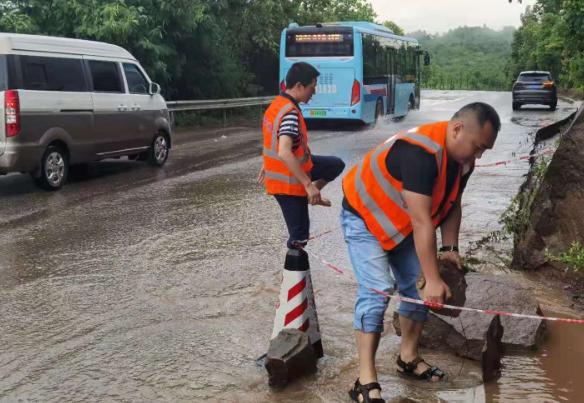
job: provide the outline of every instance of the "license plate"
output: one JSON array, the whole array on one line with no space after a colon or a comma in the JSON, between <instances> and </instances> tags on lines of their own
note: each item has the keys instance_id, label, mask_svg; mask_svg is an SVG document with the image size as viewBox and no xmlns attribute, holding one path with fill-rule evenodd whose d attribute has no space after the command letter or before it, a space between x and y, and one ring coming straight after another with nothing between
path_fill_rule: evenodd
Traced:
<instances>
[{"instance_id":1,"label":"license plate","mask_svg":"<svg viewBox=\"0 0 584 403\"><path fill-rule=\"evenodd\" d=\"M327 111L319 110L311 110L310 112L310 116L325 116L327 115Z\"/></svg>"},{"instance_id":2,"label":"license plate","mask_svg":"<svg viewBox=\"0 0 584 403\"><path fill-rule=\"evenodd\" d=\"M542 87L539 85L528 85L527 88L530 89L539 89Z\"/></svg>"}]
</instances>

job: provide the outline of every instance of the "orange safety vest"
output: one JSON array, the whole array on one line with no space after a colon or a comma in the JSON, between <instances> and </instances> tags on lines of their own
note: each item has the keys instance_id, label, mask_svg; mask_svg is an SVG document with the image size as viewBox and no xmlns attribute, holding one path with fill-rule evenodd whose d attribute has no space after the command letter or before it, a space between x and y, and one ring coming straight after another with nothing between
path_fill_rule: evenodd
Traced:
<instances>
[{"instance_id":1,"label":"orange safety vest","mask_svg":"<svg viewBox=\"0 0 584 403\"><path fill-rule=\"evenodd\" d=\"M305 173L309 175L313 165L308 146L308 141L306 125L302 113L292 101L282 96L277 96L265 113L263 121L263 125L264 147L263 152L265 173L266 189L269 194L282 194L296 196L308 196L304 187L299 181L290 171L282 159L278 156L279 146L278 131L281 121L285 114L286 114L295 108L298 113L301 131L301 146L293 153Z\"/></svg>"},{"instance_id":2,"label":"orange safety vest","mask_svg":"<svg viewBox=\"0 0 584 403\"><path fill-rule=\"evenodd\" d=\"M439 174L434 186L432 197L432 220L436 228L446 216L458 197L461 176L469 172L471 165L466 165L461 169L454 185L443 208L438 211L445 195L448 158L446 152L445 145L448 122L440 122L418 127L395 135L366 155L363 161L351 169L343 179L343 189L349 205L359 213L364 220L368 229L379 241L385 250L391 250L409 235L413 230L412 224L403 190L403 183L392 177L386 167L386 157L397 140L403 140L422 147L427 151L435 155L438 167Z\"/></svg>"}]
</instances>

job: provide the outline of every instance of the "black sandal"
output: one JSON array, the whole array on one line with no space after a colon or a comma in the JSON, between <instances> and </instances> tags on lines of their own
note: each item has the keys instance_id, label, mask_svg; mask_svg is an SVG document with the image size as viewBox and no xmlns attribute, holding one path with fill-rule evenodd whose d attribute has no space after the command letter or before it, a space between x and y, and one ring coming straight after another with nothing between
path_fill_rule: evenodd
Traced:
<instances>
[{"instance_id":1,"label":"black sandal","mask_svg":"<svg viewBox=\"0 0 584 403\"><path fill-rule=\"evenodd\" d=\"M353 389L349 391L349 395L352 400L359 403L358 396L361 395L363 396L363 403L385 403L385 399L375 398L370 398L369 395L370 391L377 389L381 392L381 386L376 382L370 383L365 385L361 385L358 378Z\"/></svg>"},{"instance_id":2,"label":"black sandal","mask_svg":"<svg viewBox=\"0 0 584 403\"><path fill-rule=\"evenodd\" d=\"M442 370L435 366L430 366L426 371L419 375L414 372L420 363L425 363L425 361L422 357L418 357L409 363L405 363L401 358L402 357L398 355L397 364L403 371L396 370L401 375L414 378L418 380L431 380L434 376L438 377L440 382L444 378L445 374Z\"/></svg>"}]
</instances>

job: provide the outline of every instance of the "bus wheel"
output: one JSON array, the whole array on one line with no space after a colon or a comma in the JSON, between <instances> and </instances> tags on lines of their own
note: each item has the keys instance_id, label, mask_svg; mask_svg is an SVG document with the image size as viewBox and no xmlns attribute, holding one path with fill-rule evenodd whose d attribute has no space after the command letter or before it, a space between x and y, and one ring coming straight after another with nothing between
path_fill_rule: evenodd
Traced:
<instances>
[{"instance_id":1,"label":"bus wheel","mask_svg":"<svg viewBox=\"0 0 584 403\"><path fill-rule=\"evenodd\" d=\"M375 118L374 122L377 123L379 117L384 115L383 110L383 102L381 98L379 98L376 104L375 114Z\"/></svg>"}]
</instances>

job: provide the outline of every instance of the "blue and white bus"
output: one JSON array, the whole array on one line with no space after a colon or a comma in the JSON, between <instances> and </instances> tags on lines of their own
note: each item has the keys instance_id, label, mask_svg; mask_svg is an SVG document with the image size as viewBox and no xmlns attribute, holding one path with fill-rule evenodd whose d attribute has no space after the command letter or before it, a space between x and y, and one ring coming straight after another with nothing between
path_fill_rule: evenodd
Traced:
<instances>
[{"instance_id":1,"label":"blue and white bus","mask_svg":"<svg viewBox=\"0 0 584 403\"><path fill-rule=\"evenodd\" d=\"M386 27L366 22L342 22L299 27L295 22L282 32L280 54L280 89L285 90L284 79L293 62L306 61L316 67L321 74L318 80L316 93L308 105L301 105L303 114L306 119L348 119L371 123L376 121L379 116L389 114L398 117L406 116L411 109L418 109L420 104L420 57L423 53L416 39L396 35Z\"/></svg>"}]
</instances>

